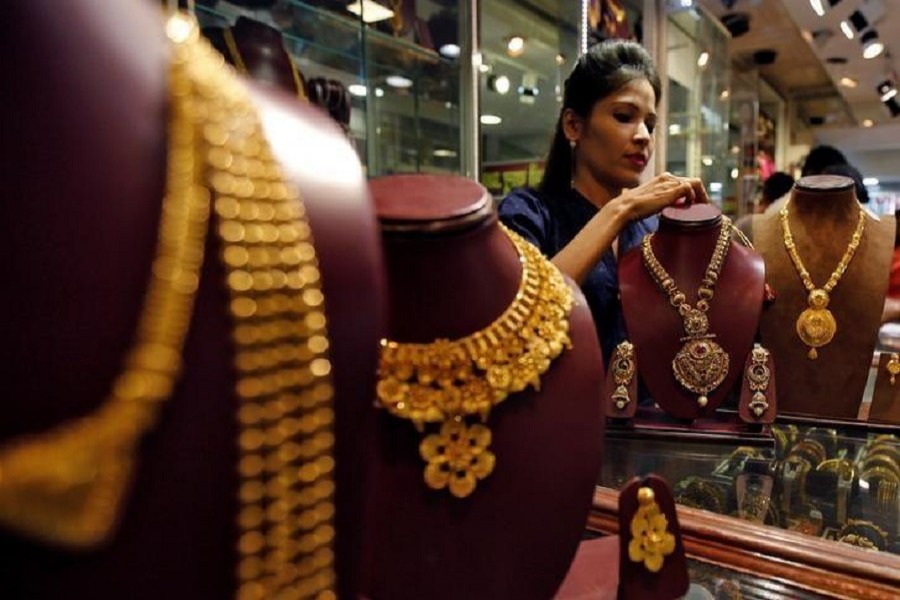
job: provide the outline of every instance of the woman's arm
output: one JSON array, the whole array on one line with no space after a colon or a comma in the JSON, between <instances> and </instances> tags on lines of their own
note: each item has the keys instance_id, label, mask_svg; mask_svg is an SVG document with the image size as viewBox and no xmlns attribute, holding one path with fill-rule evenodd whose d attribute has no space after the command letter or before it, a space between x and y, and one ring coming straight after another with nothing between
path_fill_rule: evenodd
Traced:
<instances>
[{"instance_id":1,"label":"woman's arm","mask_svg":"<svg viewBox=\"0 0 900 600\"><path fill-rule=\"evenodd\" d=\"M708 198L702 184L699 179L678 177L665 173L635 188L626 190L620 195L606 203L602 208L581 230L573 239L552 258L552 262L562 271L580 285L584 279L600 258L612 245L619 233L629 221L656 213L663 208L685 198L689 202L707 202Z\"/></svg>"}]
</instances>

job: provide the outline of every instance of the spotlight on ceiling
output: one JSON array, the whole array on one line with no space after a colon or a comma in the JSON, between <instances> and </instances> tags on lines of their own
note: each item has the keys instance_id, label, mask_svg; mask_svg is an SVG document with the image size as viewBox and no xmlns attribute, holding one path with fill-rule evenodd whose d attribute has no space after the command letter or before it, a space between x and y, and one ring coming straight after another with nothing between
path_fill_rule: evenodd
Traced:
<instances>
[{"instance_id":1,"label":"spotlight on ceiling","mask_svg":"<svg viewBox=\"0 0 900 600\"><path fill-rule=\"evenodd\" d=\"M849 22L845 20L840 22L840 27L842 31L847 39L853 39L855 34Z\"/></svg>"},{"instance_id":2,"label":"spotlight on ceiling","mask_svg":"<svg viewBox=\"0 0 900 600\"><path fill-rule=\"evenodd\" d=\"M824 16L826 9L826 3L828 8L832 8L841 2L841 0L810 0L811 7L816 14L821 17Z\"/></svg>"},{"instance_id":3,"label":"spotlight on ceiling","mask_svg":"<svg viewBox=\"0 0 900 600\"><path fill-rule=\"evenodd\" d=\"M868 127L872 127L875 123L870 119L866 119L862 121L862 126L868 128Z\"/></svg>"},{"instance_id":4,"label":"spotlight on ceiling","mask_svg":"<svg viewBox=\"0 0 900 600\"><path fill-rule=\"evenodd\" d=\"M850 88L856 88L858 84L858 81L852 78L844 76L840 80L840 84L845 87Z\"/></svg>"},{"instance_id":5,"label":"spotlight on ceiling","mask_svg":"<svg viewBox=\"0 0 900 600\"><path fill-rule=\"evenodd\" d=\"M507 41L507 54L512 57L516 57L522 55L525 50L525 38L519 35L513 35Z\"/></svg>"},{"instance_id":6,"label":"spotlight on ceiling","mask_svg":"<svg viewBox=\"0 0 900 600\"><path fill-rule=\"evenodd\" d=\"M857 10L849 15L849 21L858 34L860 33L868 27L869 25L868 21L862 13L861 11Z\"/></svg>"},{"instance_id":7,"label":"spotlight on ceiling","mask_svg":"<svg viewBox=\"0 0 900 600\"><path fill-rule=\"evenodd\" d=\"M510 79L504 75L490 75L487 79L487 85L490 90L502 95L503 95L509 92L511 85Z\"/></svg>"},{"instance_id":8,"label":"spotlight on ceiling","mask_svg":"<svg viewBox=\"0 0 900 600\"><path fill-rule=\"evenodd\" d=\"M893 97L884 103L888 109L892 117L896 117L900 112L900 104L897 97Z\"/></svg>"},{"instance_id":9,"label":"spotlight on ceiling","mask_svg":"<svg viewBox=\"0 0 900 600\"><path fill-rule=\"evenodd\" d=\"M863 34L860 39L863 47L863 57L866 59L871 59L880 55L884 50L884 44L879 39L878 33L874 29L870 29Z\"/></svg>"},{"instance_id":10,"label":"spotlight on ceiling","mask_svg":"<svg viewBox=\"0 0 900 600\"><path fill-rule=\"evenodd\" d=\"M879 95L882 102L886 102L898 95L898 91L894 83L891 80L887 79L878 84L877 89Z\"/></svg>"}]
</instances>

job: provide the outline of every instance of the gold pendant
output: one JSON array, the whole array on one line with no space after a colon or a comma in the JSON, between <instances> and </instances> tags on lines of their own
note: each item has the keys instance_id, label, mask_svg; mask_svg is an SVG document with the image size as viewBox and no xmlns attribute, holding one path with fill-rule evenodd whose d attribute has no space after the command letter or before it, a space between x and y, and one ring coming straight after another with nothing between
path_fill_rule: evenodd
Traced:
<instances>
[{"instance_id":1,"label":"gold pendant","mask_svg":"<svg viewBox=\"0 0 900 600\"><path fill-rule=\"evenodd\" d=\"M817 348L824 346L831 342L837 330L836 322L833 315L827 308L830 299L826 290L818 289L810 292L808 299L809 308L803 311L796 322L796 331L803 343L810 347L808 354L809 359L813 360L818 357Z\"/></svg>"},{"instance_id":2,"label":"gold pendant","mask_svg":"<svg viewBox=\"0 0 900 600\"><path fill-rule=\"evenodd\" d=\"M623 410L630 401L630 399L627 387L631 382L635 374L634 349L633 345L627 341L623 341L616 348L611 366L616 386L611 398L617 409Z\"/></svg>"},{"instance_id":3,"label":"gold pendant","mask_svg":"<svg viewBox=\"0 0 900 600\"><path fill-rule=\"evenodd\" d=\"M896 353L891 353L889 361L886 366L887 371L890 375L890 384L893 386L895 383L897 374L900 374L900 354Z\"/></svg>"},{"instance_id":4,"label":"gold pendant","mask_svg":"<svg viewBox=\"0 0 900 600\"><path fill-rule=\"evenodd\" d=\"M676 355L672 362L673 373L677 381L685 388L694 393L699 394L698 403L700 407L705 407L708 402L707 394L717 388L724 380L728 372L730 361L729 357L725 351L708 337L701 338L689 338Z\"/></svg>"}]
</instances>

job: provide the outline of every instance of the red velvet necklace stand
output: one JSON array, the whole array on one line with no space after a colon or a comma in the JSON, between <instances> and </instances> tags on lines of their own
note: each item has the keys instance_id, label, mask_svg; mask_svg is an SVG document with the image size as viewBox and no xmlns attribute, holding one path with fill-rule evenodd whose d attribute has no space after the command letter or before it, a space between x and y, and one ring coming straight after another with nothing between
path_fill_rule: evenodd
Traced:
<instances>
[{"instance_id":1,"label":"red velvet necklace stand","mask_svg":"<svg viewBox=\"0 0 900 600\"><path fill-rule=\"evenodd\" d=\"M571 348L559 356L541 378L541 389L512 394L493 410L488 420L497 465L466 499L455 498L446 490L431 490L423 480L424 463L417 452L421 436L410 422L373 407L369 412L376 431L375 443L359 450L373 464L364 532L364 595L373 599L550 598L565 576L584 531L600 466L604 421L600 400L603 372L601 356L590 314L577 286L569 284L577 302L570 315ZM389 176L370 182L383 233L389 295L388 337L394 341L427 343L439 338L457 339L485 328L511 304L521 279L521 265L515 248L500 228L490 195L478 184L460 177L422 176ZM594 565L605 574L607 565Z\"/></svg>"},{"instance_id":2,"label":"red velvet necklace stand","mask_svg":"<svg viewBox=\"0 0 900 600\"><path fill-rule=\"evenodd\" d=\"M774 420L774 397L770 401L770 409L758 420L747 415L748 392L743 390L739 413L718 410L732 391L742 383L745 364L753 346L763 306L765 285L765 267L761 256L756 252L732 240L707 312L710 333L730 358L728 371L723 382L709 394L706 406L698 405L698 394L683 387L673 375L672 361L682 346L685 334L682 319L644 265L641 248L636 248L621 257L619 265L620 292L628 337L635 347L637 374L657 406L636 408L627 420L620 421L616 429L636 429L650 436L660 435L670 440L673 435L683 435L693 438L740 438L748 443L769 445L771 441L762 424ZM713 254L723 221L719 210L711 205L695 205L685 208L669 207L662 212L658 231L652 238L653 253L687 298L691 307L697 304L697 292Z\"/></svg>"}]
</instances>

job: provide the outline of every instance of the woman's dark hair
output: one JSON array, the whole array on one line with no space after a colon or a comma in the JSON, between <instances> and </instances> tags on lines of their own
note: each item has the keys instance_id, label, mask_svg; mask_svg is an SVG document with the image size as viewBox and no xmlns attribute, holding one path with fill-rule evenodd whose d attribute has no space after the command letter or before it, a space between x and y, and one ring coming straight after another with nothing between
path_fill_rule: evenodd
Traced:
<instances>
[{"instance_id":1,"label":"woman's dark hair","mask_svg":"<svg viewBox=\"0 0 900 600\"><path fill-rule=\"evenodd\" d=\"M869 197L867 189L863 182L863 178L861 174L856 168L849 164L835 164L827 166L823 169L821 174L826 175L838 175L848 177L854 181L856 198L859 202L865 204L869 203Z\"/></svg>"},{"instance_id":2,"label":"woman's dark hair","mask_svg":"<svg viewBox=\"0 0 900 600\"><path fill-rule=\"evenodd\" d=\"M829 145L820 145L811 149L804 162L801 172L801 176L823 174L825 168L835 165L848 164L846 157L837 149Z\"/></svg>"},{"instance_id":3,"label":"woman's dark hair","mask_svg":"<svg viewBox=\"0 0 900 600\"><path fill-rule=\"evenodd\" d=\"M647 79L654 91L657 106L661 95L661 82L651 58L642 46L634 42L615 39L596 44L580 57L565 83L564 97L551 147L546 162L544 175L538 189L543 192L557 192L568 189L572 174L572 151L563 130L563 113L569 108L586 120L596 103L635 79Z\"/></svg>"}]
</instances>

